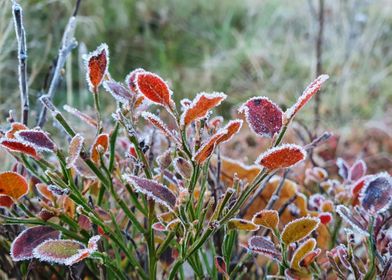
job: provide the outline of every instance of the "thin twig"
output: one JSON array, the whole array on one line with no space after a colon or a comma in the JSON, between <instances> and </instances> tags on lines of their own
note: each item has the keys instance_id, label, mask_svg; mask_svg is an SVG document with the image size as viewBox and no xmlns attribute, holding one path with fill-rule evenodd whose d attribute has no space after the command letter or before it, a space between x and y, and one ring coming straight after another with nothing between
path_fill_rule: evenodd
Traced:
<instances>
[{"instance_id":1,"label":"thin twig","mask_svg":"<svg viewBox=\"0 0 392 280\"><path fill-rule=\"evenodd\" d=\"M27 81L27 52L25 31L23 23L23 12L22 8L19 4L14 1L12 6L15 29L18 45L18 50L19 72L19 82L21 101L21 119L22 123L26 125L28 124L29 106L28 88Z\"/></svg>"},{"instance_id":2,"label":"thin twig","mask_svg":"<svg viewBox=\"0 0 392 280\"><path fill-rule=\"evenodd\" d=\"M45 95L51 100L52 100L56 91L58 87L61 76L61 70L64 66L67 57L73 49L77 47L77 42L74 37L74 35L76 24L76 19L75 15L77 14L80 4L80 0L78 0L76 4L75 10L73 14L70 18L63 34L61 48L60 46L58 57L52 79L49 88L48 93ZM38 121L36 126L43 127L46 121L47 107L43 106L39 115Z\"/></svg>"}]
</instances>

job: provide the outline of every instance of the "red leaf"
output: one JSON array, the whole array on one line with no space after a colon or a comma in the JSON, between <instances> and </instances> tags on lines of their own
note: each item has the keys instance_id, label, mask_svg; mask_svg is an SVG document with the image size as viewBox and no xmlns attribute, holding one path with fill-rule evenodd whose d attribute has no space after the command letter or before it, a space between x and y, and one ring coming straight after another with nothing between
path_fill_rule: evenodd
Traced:
<instances>
[{"instance_id":1,"label":"red leaf","mask_svg":"<svg viewBox=\"0 0 392 280\"><path fill-rule=\"evenodd\" d=\"M320 220L321 223L325 225L329 224L332 220L333 217L332 216L330 213L324 212L325 213L320 213L318 216Z\"/></svg>"},{"instance_id":2,"label":"red leaf","mask_svg":"<svg viewBox=\"0 0 392 280\"><path fill-rule=\"evenodd\" d=\"M220 256L216 256L215 259L215 266L217 269L219 273L226 275L227 273L227 266L225 260Z\"/></svg>"},{"instance_id":3,"label":"red leaf","mask_svg":"<svg viewBox=\"0 0 392 280\"><path fill-rule=\"evenodd\" d=\"M215 92L210 94L204 92L198 94L189 106L188 105L181 117L181 126L187 126L192 122L200 119L206 117L209 111L220 104L227 96L223 93L219 93Z\"/></svg>"},{"instance_id":4,"label":"red leaf","mask_svg":"<svg viewBox=\"0 0 392 280\"><path fill-rule=\"evenodd\" d=\"M12 198L10 196L2 194L0 194L0 208L11 208L14 202Z\"/></svg>"},{"instance_id":5,"label":"red leaf","mask_svg":"<svg viewBox=\"0 0 392 280\"><path fill-rule=\"evenodd\" d=\"M310 84L308 86L293 106L286 110L285 115L286 120L291 120L295 115L312 97L315 94L320 90L321 86L325 81L329 79L329 76L324 74L325 75L321 75L315 80Z\"/></svg>"},{"instance_id":6,"label":"red leaf","mask_svg":"<svg viewBox=\"0 0 392 280\"><path fill-rule=\"evenodd\" d=\"M13 152L17 152L29 155L37 158L38 156L36 149L18 140L14 139L4 139L4 138L0 140L0 145L1 145L6 148L10 151Z\"/></svg>"},{"instance_id":7,"label":"red leaf","mask_svg":"<svg viewBox=\"0 0 392 280\"><path fill-rule=\"evenodd\" d=\"M176 203L176 197L174 193L167 187L152 180L141 178L135 176L129 175L124 175L124 179L129 183L133 185L136 191L144 194L151 199L160 204L166 207L171 210L173 209Z\"/></svg>"},{"instance_id":8,"label":"red leaf","mask_svg":"<svg viewBox=\"0 0 392 280\"><path fill-rule=\"evenodd\" d=\"M38 130L21 130L15 133L15 137L22 142L24 142L38 150L45 151L53 151L57 148L56 147L54 143L48 136L45 132Z\"/></svg>"},{"instance_id":9,"label":"red leaf","mask_svg":"<svg viewBox=\"0 0 392 280\"><path fill-rule=\"evenodd\" d=\"M246 119L251 129L257 134L263 137L267 137L271 138L281 129L283 120L283 113L279 106L274 103L265 97L253 97L243 104L239 110L245 112Z\"/></svg>"},{"instance_id":10,"label":"red leaf","mask_svg":"<svg viewBox=\"0 0 392 280\"><path fill-rule=\"evenodd\" d=\"M172 93L169 88L166 82L160 77L154 73L146 72L141 71L136 74L136 86L137 92L142 94L149 100L157 104L164 106L171 107L172 103L171 96Z\"/></svg>"},{"instance_id":11,"label":"red leaf","mask_svg":"<svg viewBox=\"0 0 392 280\"><path fill-rule=\"evenodd\" d=\"M85 59L87 67L87 79L89 86L90 90L94 93L96 93L98 88L102 82L108 70L109 56L108 46L105 44L101 44L96 50L87 55Z\"/></svg>"},{"instance_id":12,"label":"red leaf","mask_svg":"<svg viewBox=\"0 0 392 280\"><path fill-rule=\"evenodd\" d=\"M33 258L33 249L45 241L51 239L59 239L61 234L60 231L55 230L50 227L46 226L37 226L35 227L29 228L20 233L12 243L11 248L11 257L14 261L18 261L25 260Z\"/></svg>"},{"instance_id":13,"label":"red leaf","mask_svg":"<svg viewBox=\"0 0 392 280\"><path fill-rule=\"evenodd\" d=\"M288 168L293 166L306 158L306 151L300 146L292 144L283 144L283 145L268 150L257 158L256 163L261 165L269 170L274 170L284 168Z\"/></svg>"}]
</instances>

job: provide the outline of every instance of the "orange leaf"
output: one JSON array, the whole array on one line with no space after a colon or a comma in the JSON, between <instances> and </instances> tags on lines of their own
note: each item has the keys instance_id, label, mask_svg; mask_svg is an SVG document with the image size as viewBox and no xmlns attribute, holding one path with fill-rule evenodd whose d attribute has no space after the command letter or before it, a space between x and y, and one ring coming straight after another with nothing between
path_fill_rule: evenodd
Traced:
<instances>
[{"instance_id":1,"label":"orange leaf","mask_svg":"<svg viewBox=\"0 0 392 280\"><path fill-rule=\"evenodd\" d=\"M29 155L34 157L38 157L38 155L36 149L18 140L14 139L3 139L1 140L0 141L0 145L1 145L9 150L9 151L14 152L18 152Z\"/></svg>"},{"instance_id":2,"label":"orange leaf","mask_svg":"<svg viewBox=\"0 0 392 280\"><path fill-rule=\"evenodd\" d=\"M220 139L221 138L227 134L227 130L222 130L220 131L219 131L215 134L204 144L203 144L195 154L193 158L198 164L202 164L203 163L210 157L214 150L216 145Z\"/></svg>"},{"instance_id":3,"label":"orange leaf","mask_svg":"<svg viewBox=\"0 0 392 280\"><path fill-rule=\"evenodd\" d=\"M290 243L299 241L303 239L313 232L319 225L320 221L318 218L308 217L304 217L295 220L287 224L283 230L281 237L283 242L286 244L290 244Z\"/></svg>"},{"instance_id":4,"label":"orange leaf","mask_svg":"<svg viewBox=\"0 0 392 280\"><path fill-rule=\"evenodd\" d=\"M35 185L36 188L39 193L40 194L45 198L51 201L55 201L53 200L55 199L53 194L52 191L50 191L47 185L43 183L39 183Z\"/></svg>"},{"instance_id":5,"label":"orange leaf","mask_svg":"<svg viewBox=\"0 0 392 280\"><path fill-rule=\"evenodd\" d=\"M3 194L13 198L13 199L17 200L28 193L28 184L24 177L23 177L17 173L13 172L4 172L0 174L0 194Z\"/></svg>"},{"instance_id":6,"label":"orange leaf","mask_svg":"<svg viewBox=\"0 0 392 280\"><path fill-rule=\"evenodd\" d=\"M217 106L227 97L224 93L220 93L216 92L210 94L203 92L198 94L189 106L185 110L181 117L181 126L187 126L192 122L199 119L206 117L209 111L213 108Z\"/></svg>"},{"instance_id":7,"label":"orange leaf","mask_svg":"<svg viewBox=\"0 0 392 280\"><path fill-rule=\"evenodd\" d=\"M109 144L109 135L105 133L98 135L93 144L90 152L91 156L91 160L98 164L100 160L100 156L101 152L103 154L108 150ZM100 152L99 149L102 149Z\"/></svg>"},{"instance_id":8,"label":"orange leaf","mask_svg":"<svg viewBox=\"0 0 392 280\"><path fill-rule=\"evenodd\" d=\"M306 158L306 151L300 146L292 144L285 144L278 147L273 148L268 150L257 158L256 163L261 165L269 170L274 170L284 168L288 168L293 166Z\"/></svg>"},{"instance_id":9,"label":"orange leaf","mask_svg":"<svg viewBox=\"0 0 392 280\"><path fill-rule=\"evenodd\" d=\"M304 258L306 254L312 251L315 247L317 243L315 239L314 238L310 238L302 243L295 251L291 260L290 267L295 270L299 270L301 269L300 264L301 260Z\"/></svg>"},{"instance_id":10,"label":"orange leaf","mask_svg":"<svg viewBox=\"0 0 392 280\"><path fill-rule=\"evenodd\" d=\"M96 50L87 55L85 59L87 66L87 79L89 86L90 90L94 93L96 93L98 88L102 82L108 70L108 59L109 53L107 44L101 44Z\"/></svg>"},{"instance_id":11,"label":"orange leaf","mask_svg":"<svg viewBox=\"0 0 392 280\"><path fill-rule=\"evenodd\" d=\"M267 228L272 229L276 229L279 223L279 215L277 211L275 210L261 210L260 212L256 213L253 217L252 222L257 225L260 225Z\"/></svg>"},{"instance_id":12,"label":"orange leaf","mask_svg":"<svg viewBox=\"0 0 392 280\"><path fill-rule=\"evenodd\" d=\"M25 130L29 128L23 124L18 122L15 122L11 124L11 128L6 132L6 138L10 139L14 139L15 137L15 133L21 130Z\"/></svg>"},{"instance_id":13,"label":"orange leaf","mask_svg":"<svg viewBox=\"0 0 392 280\"><path fill-rule=\"evenodd\" d=\"M142 94L148 99L153 102L164 106L171 107L172 100L171 99L171 95L172 93L167 84L163 79L156 74L144 71L136 73L136 88L137 92Z\"/></svg>"},{"instance_id":14,"label":"orange leaf","mask_svg":"<svg viewBox=\"0 0 392 280\"><path fill-rule=\"evenodd\" d=\"M222 129L228 131L217 141L217 145L221 143L228 142L234 135L238 133L241 128L243 121L238 119L236 120L232 120Z\"/></svg>"}]
</instances>

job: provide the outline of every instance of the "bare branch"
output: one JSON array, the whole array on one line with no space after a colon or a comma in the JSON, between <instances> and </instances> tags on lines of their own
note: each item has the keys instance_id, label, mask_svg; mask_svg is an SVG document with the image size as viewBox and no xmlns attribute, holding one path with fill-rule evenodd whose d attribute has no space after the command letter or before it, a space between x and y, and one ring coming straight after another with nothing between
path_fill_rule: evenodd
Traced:
<instances>
[{"instance_id":1,"label":"bare branch","mask_svg":"<svg viewBox=\"0 0 392 280\"><path fill-rule=\"evenodd\" d=\"M28 88L27 81L27 52L25 31L23 23L23 11L21 6L17 3L13 1L12 11L13 9L13 17L15 26L15 30L18 44L18 50L19 72L19 82L21 101L21 122L26 125L28 124L29 106Z\"/></svg>"}]
</instances>

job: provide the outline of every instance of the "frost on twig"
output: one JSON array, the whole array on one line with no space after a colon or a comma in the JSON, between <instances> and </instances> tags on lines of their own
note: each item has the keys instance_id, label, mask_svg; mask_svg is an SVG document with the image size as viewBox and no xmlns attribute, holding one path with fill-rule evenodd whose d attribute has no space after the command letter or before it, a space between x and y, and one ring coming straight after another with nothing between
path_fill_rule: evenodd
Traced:
<instances>
[{"instance_id":1,"label":"frost on twig","mask_svg":"<svg viewBox=\"0 0 392 280\"><path fill-rule=\"evenodd\" d=\"M18 44L18 56L19 66L18 64L19 72L19 82L21 101L21 122L27 126L28 121L29 107L28 89L27 82L27 52L25 31L23 23L23 12L22 8L18 3L14 2L12 7L16 36Z\"/></svg>"}]
</instances>

